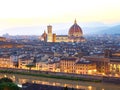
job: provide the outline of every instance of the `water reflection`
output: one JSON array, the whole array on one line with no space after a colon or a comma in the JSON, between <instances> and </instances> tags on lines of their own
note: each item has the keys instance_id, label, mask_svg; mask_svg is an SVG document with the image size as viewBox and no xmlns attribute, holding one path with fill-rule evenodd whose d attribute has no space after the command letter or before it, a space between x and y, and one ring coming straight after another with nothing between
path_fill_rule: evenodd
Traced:
<instances>
[{"instance_id":1,"label":"water reflection","mask_svg":"<svg viewBox=\"0 0 120 90\"><path fill-rule=\"evenodd\" d=\"M33 80L32 81L28 79L20 79L22 78L18 79L19 84L25 83L26 82L30 82L40 84L49 85L58 86L67 87L65 86L73 88L72 87L74 88L81 89L81 88L87 90L90 90L86 88L88 87L84 86L82 86L71 84L65 83L51 82L47 81ZM94 88L94 90L95 90L95 89Z\"/></svg>"},{"instance_id":2,"label":"water reflection","mask_svg":"<svg viewBox=\"0 0 120 90\"><path fill-rule=\"evenodd\" d=\"M73 88L71 87L79 89L92 90L120 90L120 86L119 85L109 84L103 83L105 84L101 83L86 82L77 81L67 80L53 79L48 78L36 77L23 75L19 75L13 74L15 75L11 74L0 74L0 78L4 77L8 77L12 79L15 83L20 84L24 83L29 82L40 84L51 85L56 86L60 86L65 87L65 86L69 87Z\"/></svg>"}]
</instances>

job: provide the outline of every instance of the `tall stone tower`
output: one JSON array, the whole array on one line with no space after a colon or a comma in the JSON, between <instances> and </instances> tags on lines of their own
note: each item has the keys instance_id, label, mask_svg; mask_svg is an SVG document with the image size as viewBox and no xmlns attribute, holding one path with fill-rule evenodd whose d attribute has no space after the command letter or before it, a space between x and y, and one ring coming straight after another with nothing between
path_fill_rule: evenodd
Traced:
<instances>
[{"instance_id":1,"label":"tall stone tower","mask_svg":"<svg viewBox=\"0 0 120 90\"><path fill-rule=\"evenodd\" d=\"M54 32L53 37L53 42L56 42L56 34Z\"/></svg>"},{"instance_id":2,"label":"tall stone tower","mask_svg":"<svg viewBox=\"0 0 120 90\"><path fill-rule=\"evenodd\" d=\"M47 28L48 33L47 42L53 42L53 37L52 30L52 26L50 25L48 25Z\"/></svg>"}]
</instances>

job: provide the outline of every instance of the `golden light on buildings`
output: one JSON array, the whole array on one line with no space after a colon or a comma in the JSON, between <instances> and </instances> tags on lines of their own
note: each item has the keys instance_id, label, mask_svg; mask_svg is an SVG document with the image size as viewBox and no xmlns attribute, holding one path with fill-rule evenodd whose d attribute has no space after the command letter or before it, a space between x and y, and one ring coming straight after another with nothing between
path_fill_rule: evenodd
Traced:
<instances>
[{"instance_id":1,"label":"golden light on buildings","mask_svg":"<svg viewBox=\"0 0 120 90\"><path fill-rule=\"evenodd\" d=\"M88 74L92 74L92 70L88 70Z\"/></svg>"},{"instance_id":2,"label":"golden light on buildings","mask_svg":"<svg viewBox=\"0 0 120 90\"><path fill-rule=\"evenodd\" d=\"M13 78L15 78L14 74L12 77Z\"/></svg>"},{"instance_id":3,"label":"golden light on buildings","mask_svg":"<svg viewBox=\"0 0 120 90\"><path fill-rule=\"evenodd\" d=\"M117 74L115 74L115 77L119 77L119 75Z\"/></svg>"},{"instance_id":4,"label":"golden light on buildings","mask_svg":"<svg viewBox=\"0 0 120 90\"><path fill-rule=\"evenodd\" d=\"M48 85L48 82L44 81L41 83L44 84Z\"/></svg>"},{"instance_id":5,"label":"golden light on buildings","mask_svg":"<svg viewBox=\"0 0 120 90\"><path fill-rule=\"evenodd\" d=\"M53 42L56 42L56 34L53 34Z\"/></svg>"},{"instance_id":6,"label":"golden light on buildings","mask_svg":"<svg viewBox=\"0 0 120 90\"><path fill-rule=\"evenodd\" d=\"M65 73L67 73L67 70L64 70Z\"/></svg>"},{"instance_id":7,"label":"golden light on buildings","mask_svg":"<svg viewBox=\"0 0 120 90\"><path fill-rule=\"evenodd\" d=\"M109 76L111 77L113 75L110 74Z\"/></svg>"},{"instance_id":8,"label":"golden light on buildings","mask_svg":"<svg viewBox=\"0 0 120 90\"><path fill-rule=\"evenodd\" d=\"M76 88L78 89L79 87L77 84Z\"/></svg>"},{"instance_id":9,"label":"golden light on buildings","mask_svg":"<svg viewBox=\"0 0 120 90\"><path fill-rule=\"evenodd\" d=\"M114 74L119 74L120 72L120 63L115 62L111 62L110 67L110 72Z\"/></svg>"},{"instance_id":10,"label":"golden light on buildings","mask_svg":"<svg viewBox=\"0 0 120 90\"><path fill-rule=\"evenodd\" d=\"M105 73L102 73L103 76L105 76Z\"/></svg>"},{"instance_id":11,"label":"golden light on buildings","mask_svg":"<svg viewBox=\"0 0 120 90\"><path fill-rule=\"evenodd\" d=\"M4 75L5 79L7 76L8 75Z\"/></svg>"},{"instance_id":12,"label":"golden light on buildings","mask_svg":"<svg viewBox=\"0 0 120 90\"><path fill-rule=\"evenodd\" d=\"M68 84L64 84L64 87L68 86L66 85Z\"/></svg>"},{"instance_id":13,"label":"golden light on buildings","mask_svg":"<svg viewBox=\"0 0 120 90\"><path fill-rule=\"evenodd\" d=\"M35 83L34 79L32 82L33 83Z\"/></svg>"},{"instance_id":14,"label":"golden light on buildings","mask_svg":"<svg viewBox=\"0 0 120 90\"><path fill-rule=\"evenodd\" d=\"M92 90L92 86L88 86L88 90Z\"/></svg>"},{"instance_id":15,"label":"golden light on buildings","mask_svg":"<svg viewBox=\"0 0 120 90\"><path fill-rule=\"evenodd\" d=\"M79 71L76 71L77 74L79 74Z\"/></svg>"},{"instance_id":16,"label":"golden light on buildings","mask_svg":"<svg viewBox=\"0 0 120 90\"><path fill-rule=\"evenodd\" d=\"M92 71L97 72L96 68L95 70Z\"/></svg>"},{"instance_id":17,"label":"golden light on buildings","mask_svg":"<svg viewBox=\"0 0 120 90\"><path fill-rule=\"evenodd\" d=\"M41 36L41 41L46 41L47 38L47 42L82 42L86 41L84 37L83 36L83 32L81 28L77 23L76 20L75 20L73 25L71 26L69 30L68 35L57 35L54 33L52 33L52 26L50 25L47 26L47 33L44 32Z\"/></svg>"},{"instance_id":18,"label":"golden light on buildings","mask_svg":"<svg viewBox=\"0 0 120 90\"><path fill-rule=\"evenodd\" d=\"M51 85L56 86L56 84L54 83Z\"/></svg>"}]
</instances>

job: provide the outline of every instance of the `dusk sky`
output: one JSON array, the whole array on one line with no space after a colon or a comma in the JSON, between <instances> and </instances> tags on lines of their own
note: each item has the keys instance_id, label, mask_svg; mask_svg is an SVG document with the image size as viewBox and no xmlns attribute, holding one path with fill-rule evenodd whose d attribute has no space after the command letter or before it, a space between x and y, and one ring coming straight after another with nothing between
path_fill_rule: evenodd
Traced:
<instances>
[{"instance_id":1,"label":"dusk sky","mask_svg":"<svg viewBox=\"0 0 120 90\"><path fill-rule=\"evenodd\" d=\"M120 22L120 0L0 0L0 31L2 31L5 29L16 27L36 26L38 26L42 24L46 25L56 23L63 23L74 22L72 21L76 18L78 22L96 22L109 23L113 23Z\"/></svg>"}]
</instances>

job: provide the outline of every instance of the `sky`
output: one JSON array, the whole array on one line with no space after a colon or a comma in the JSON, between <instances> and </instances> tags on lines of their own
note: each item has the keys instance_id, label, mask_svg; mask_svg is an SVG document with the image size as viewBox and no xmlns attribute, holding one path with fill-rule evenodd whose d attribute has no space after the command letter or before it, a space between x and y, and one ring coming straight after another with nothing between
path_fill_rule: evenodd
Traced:
<instances>
[{"instance_id":1,"label":"sky","mask_svg":"<svg viewBox=\"0 0 120 90\"><path fill-rule=\"evenodd\" d=\"M75 18L76 18L78 22L96 22L109 23L113 23L120 22L120 0L0 0L0 31L2 31L9 28L20 27L37 26L42 25L46 25L56 23L64 23L73 22Z\"/></svg>"}]
</instances>

